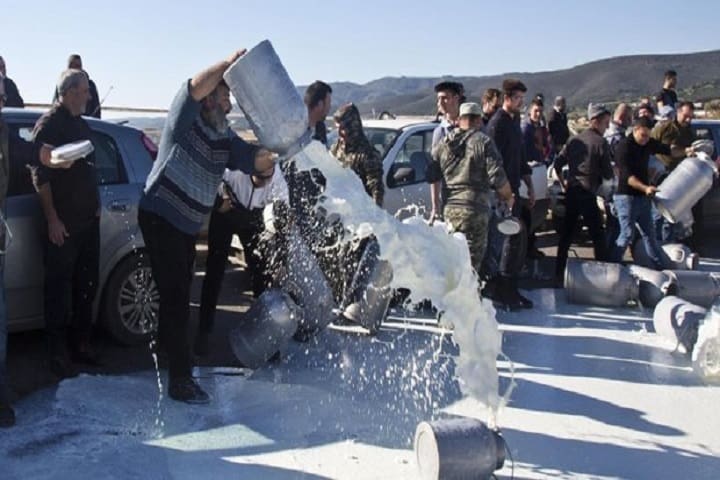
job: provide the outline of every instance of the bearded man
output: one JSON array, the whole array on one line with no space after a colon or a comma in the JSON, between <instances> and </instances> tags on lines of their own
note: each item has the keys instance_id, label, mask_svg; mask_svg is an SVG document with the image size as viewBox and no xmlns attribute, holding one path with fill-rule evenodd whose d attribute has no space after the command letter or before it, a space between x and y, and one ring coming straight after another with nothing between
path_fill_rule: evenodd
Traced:
<instances>
[{"instance_id":1,"label":"bearded man","mask_svg":"<svg viewBox=\"0 0 720 480\"><path fill-rule=\"evenodd\" d=\"M138 219L150 260L153 277L157 283L160 295L159 318L160 345L167 350L169 378L168 394L173 399L188 403L208 403L209 397L192 378L192 356L188 334L190 293L197 235L213 206L225 169L240 170L248 174L270 170L274 160L268 150L245 142L230 129L227 116L231 109L229 89L222 79L223 72L246 51L242 50L232 54L229 58L214 65L184 83L170 107L160 142L158 156L148 177L139 206Z\"/></svg>"}]
</instances>

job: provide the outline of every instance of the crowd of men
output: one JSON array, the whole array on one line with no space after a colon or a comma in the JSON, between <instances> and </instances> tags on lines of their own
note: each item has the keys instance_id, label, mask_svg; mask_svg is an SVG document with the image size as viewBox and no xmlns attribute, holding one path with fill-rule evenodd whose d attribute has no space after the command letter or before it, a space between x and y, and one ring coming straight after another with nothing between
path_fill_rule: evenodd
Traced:
<instances>
[{"instance_id":1,"label":"crowd of men","mask_svg":"<svg viewBox=\"0 0 720 480\"><path fill-rule=\"evenodd\" d=\"M634 235L635 224L652 254L658 245L650 199L657 187L649 180L648 157L656 153L669 170L690 152L692 103L678 103L671 73L657 101L660 107L677 109L677 114L652 130L653 106L642 104L634 120L627 104L618 106L614 118L602 104L591 104L588 110L589 129L570 138L565 100L559 96L546 122L542 95L532 98L526 119L521 121L527 87L517 79L506 79L500 89L487 89L480 104L466 101L462 84L444 81L435 87L441 120L434 133L432 159L428 167L433 219L443 217L452 229L466 234L473 267L483 282L481 295L509 309L532 308L534 304L518 292L518 277L526 258L543 255L535 246L531 217L535 199L531 171L534 164L552 162L565 191L566 213L558 249L557 274L561 276L579 217L589 226L596 258L619 261ZM312 208L322 189L321 173L281 171L269 149L243 141L229 126L230 91L221 76L245 50L241 50L182 83L170 107L155 160L139 204L138 220L159 294L159 344L167 354L169 397L186 403L207 403L210 399L192 377L193 355L206 356L232 236L238 234L243 244L254 296L259 296L273 281L272 255L263 241L263 209L274 202L289 204L299 212ZM100 117L101 109L95 85L83 69L79 55L71 55L57 83L55 103L36 123L33 134L35 162L30 167L46 221L44 309L49 369L60 379L76 376L78 363L97 365L101 360L92 342L92 305L98 286L99 227L100 207L93 154L72 163L51 162L52 148L90 137L90 128L82 115ZM336 144L328 146L325 122L332 105L332 88L319 80L308 87L304 96L313 137L327 146L340 163L357 174L369 196L381 207L384 195L382 159L364 135L359 109L353 104L344 104L332 115L339 134ZM190 340L190 292L198 234L209 216L207 271L202 286L198 333ZM11 426L15 421L5 380L6 317L3 291L0 287L0 426ZM605 239L603 222L595 200L599 185L617 175L620 182L612 201L618 226L610 244ZM23 106L23 101L0 56L0 106ZM0 204L2 208L8 181L8 131L0 115ZM503 236L496 227L506 214L519 219L520 233ZM527 191L526 199L519 196L523 182ZM297 227L304 228L300 214Z\"/></svg>"},{"instance_id":2,"label":"crowd of men","mask_svg":"<svg viewBox=\"0 0 720 480\"><path fill-rule=\"evenodd\" d=\"M619 103L613 115L603 104L591 103L587 110L588 128L574 136L570 135L565 98L558 96L547 121L544 114L544 98L540 93L530 101L525 118L521 118L527 87L518 79L506 79L500 89L486 89L480 104L466 101L463 84L451 81L441 82L435 88L441 122L434 131L432 159L427 178L430 185L433 218L444 217L452 229L463 232L468 240L473 266L484 283L482 296L509 310L533 307L533 303L518 292L517 281L526 259L544 256L536 247L533 226L535 195L531 174L533 167L543 163L550 167L562 188L565 213L560 226L554 281L561 287L569 250L576 236L580 219L588 227L596 260L620 262L631 243L639 238L657 268L664 268L661 244L673 241L690 241L687 230L665 220L650 201L661 182L684 158L693 155L694 134L690 126L694 113L693 102L679 102L676 93L677 73L668 70L654 106L649 98L644 98L634 112L627 103ZM499 234L497 224L508 214L520 220L520 232L512 235ZM604 191L605 211L604 216L597 203ZM613 190L600 188L615 180L618 186ZM662 164L658 167L649 165L654 154ZM524 199L519 193L523 182L527 192ZM702 218L697 206L694 212L696 219ZM656 106L660 120L656 121Z\"/></svg>"}]
</instances>

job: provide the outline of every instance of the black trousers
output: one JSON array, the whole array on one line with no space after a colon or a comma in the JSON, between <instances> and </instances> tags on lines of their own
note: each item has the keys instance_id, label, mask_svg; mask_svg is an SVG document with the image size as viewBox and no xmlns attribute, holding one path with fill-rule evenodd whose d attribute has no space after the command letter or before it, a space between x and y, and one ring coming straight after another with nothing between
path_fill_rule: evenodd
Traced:
<instances>
[{"instance_id":1,"label":"black trousers","mask_svg":"<svg viewBox=\"0 0 720 480\"><path fill-rule=\"evenodd\" d=\"M189 337L190 291L193 274L193 268L196 251L195 246L197 237L183 232L158 215L141 209L138 214L138 219L150 260L152 273L159 290L159 335L160 345L168 352L169 378L191 377L193 360L190 348Z\"/></svg>"},{"instance_id":2,"label":"black trousers","mask_svg":"<svg viewBox=\"0 0 720 480\"><path fill-rule=\"evenodd\" d=\"M46 236L44 266L45 270L44 285L44 317L48 342L51 355L66 353L68 339L76 347L89 342L92 331L92 309L98 285L99 267L99 219L94 219L91 223L69 235L61 246L53 244ZM70 317L71 336L68 338L67 325L68 314Z\"/></svg>"},{"instance_id":3,"label":"black trousers","mask_svg":"<svg viewBox=\"0 0 720 480\"><path fill-rule=\"evenodd\" d=\"M527 244L528 238L527 231L530 226L527 213L527 209L523 208L519 195L516 193L516 200L513 205L512 214L520 220L521 230L518 234L505 237L502 248L502 252L499 265L499 273L505 277L517 277L521 270L524 264L527 251Z\"/></svg>"},{"instance_id":4,"label":"black trousers","mask_svg":"<svg viewBox=\"0 0 720 480\"><path fill-rule=\"evenodd\" d=\"M208 253L205 276L202 287L199 323L198 328L201 332L210 333L214 326L215 313L224 275L233 235L237 234L242 244L249 273L251 277L251 284L253 295L257 298L268 286L271 280L266 263L260 251L259 236L263 229L261 210L250 211L240 208L234 208L222 214L215 208L211 215L208 236Z\"/></svg>"},{"instance_id":5,"label":"black trousers","mask_svg":"<svg viewBox=\"0 0 720 480\"><path fill-rule=\"evenodd\" d=\"M556 264L556 276L562 276L566 266L569 249L574 238L578 220L582 215L584 225L588 227L594 248L594 255L596 260L605 260L606 256L605 242L601 214L597 204L596 195L578 186L574 186L569 188L566 194L566 212L558 246Z\"/></svg>"}]
</instances>

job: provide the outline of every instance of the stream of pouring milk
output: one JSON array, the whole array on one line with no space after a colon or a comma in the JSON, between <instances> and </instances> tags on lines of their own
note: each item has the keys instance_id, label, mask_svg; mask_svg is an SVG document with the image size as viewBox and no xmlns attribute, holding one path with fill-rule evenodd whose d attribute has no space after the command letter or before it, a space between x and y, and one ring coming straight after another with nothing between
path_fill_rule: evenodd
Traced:
<instances>
[{"instance_id":1,"label":"stream of pouring milk","mask_svg":"<svg viewBox=\"0 0 720 480\"><path fill-rule=\"evenodd\" d=\"M453 337L460 347L460 355L457 362L458 372L464 390L496 412L501 399L498 393L498 379L496 360L501 351L501 336L495 318L495 312L489 301L481 302L478 292L478 279L471 267L469 252L464 235L449 235L443 225L429 227L421 218L417 217L401 222L377 206L367 194L356 174L352 170L344 168L318 141L313 141L293 157L300 171L318 167L327 179L327 186L320 204L329 214L339 215L345 227L361 237L372 234L379 240L381 257L391 262L393 269L393 286L409 288L415 301L430 297L439 310L443 311L443 323L453 325Z\"/></svg>"}]
</instances>

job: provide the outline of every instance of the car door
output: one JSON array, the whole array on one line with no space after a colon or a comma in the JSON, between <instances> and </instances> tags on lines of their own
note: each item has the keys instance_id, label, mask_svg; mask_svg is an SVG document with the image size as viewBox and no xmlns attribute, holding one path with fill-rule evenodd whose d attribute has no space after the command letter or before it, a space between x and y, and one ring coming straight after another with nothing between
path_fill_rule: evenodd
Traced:
<instances>
[{"instance_id":1,"label":"car door","mask_svg":"<svg viewBox=\"0 0 720 480\"><path fill-rule=\"evenodd\" d=\"M124 151L113 136L106 132L94 129L91 138L95 151L96 169L101 206L100 219L100 238L101 246L100 263L101 281L103 272L109 272L117 260L116 256L117 252L124 252L128 243L132 243L137 234L137 207L139 199L139 186L128 182L128 175L123 157Z\"/></svg>"},{"instance_id":2,"label":"car door","mask_svg":"<svg viewBox=\"0 0 720 480\"><path fill-rule=\"evenodd\" d=\"M18 124L10 123L10 140L9 144L10 162L10 175L6 207L7 222L12 238L8 246L5 261L4 277L6 293L8 321L8 328L12 331L20 330L42 326L43 302L43 279L44 275L43 258L45 227L40 204L32 182L30 170L27 166L31 164L33 148L31 143L33 124Z\"/></svg>"},{"instance_id":3,"label":"car door","mask_svg":"<svg viewBox=\"0 0 720 480\"><path fill-rule=\"evenodd\" d=\"M432 129L421 129L413 131L404 132L396 144L391 150L385 160L385 181L386 187L384 207L387 211L401 219L406 218L416 213L428 217L431 209L430 188L426 180L426 170L431 159Z\"/></svg>"}]
</instances>

